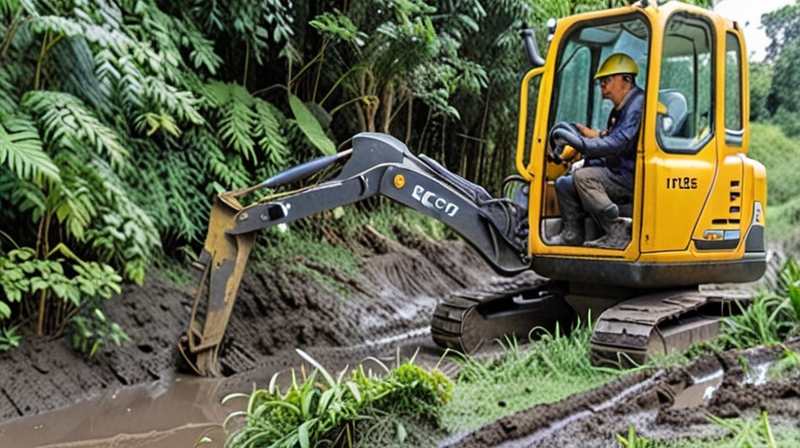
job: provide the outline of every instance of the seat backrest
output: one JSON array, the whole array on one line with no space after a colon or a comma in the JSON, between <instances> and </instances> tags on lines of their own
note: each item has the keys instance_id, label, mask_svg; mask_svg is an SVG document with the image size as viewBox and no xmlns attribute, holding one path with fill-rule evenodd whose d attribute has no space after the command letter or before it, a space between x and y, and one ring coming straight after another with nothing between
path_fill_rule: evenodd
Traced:
<instances>
[{"instance_id":1,"label":"seat backrest","mask_svg":"<svg viewBox=\"0 0 800 448\"><path fill-rule=\"evenodd\" d=\"M675 89L664 89L659 92L659 103L665 107L666 112L661 118L660 132L667 136L674 137L689 137L681 134L688 114L688 105L686 99L682 93Z\"/></svg>"}]
</instances>

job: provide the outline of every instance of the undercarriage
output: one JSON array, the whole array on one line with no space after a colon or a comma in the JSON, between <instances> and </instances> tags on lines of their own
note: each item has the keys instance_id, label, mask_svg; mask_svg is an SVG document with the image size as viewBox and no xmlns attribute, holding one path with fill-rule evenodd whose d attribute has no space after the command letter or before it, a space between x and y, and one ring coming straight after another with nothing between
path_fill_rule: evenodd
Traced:
<instances>
[{"instance_id":1,"label":"undercarriage","mask_svg":"<svg viewBox=\"0 0 800 448\"><path fill-rule=\"evenodd\" d=\"M752 300L747 294L730 291L708 290L699 286L640 292L615 290L599 285L572 284L548 280L538 276L523 274L511 279L496 279L477 288L456 292L439 303L432 318L431 333L437 344L463 353L473 353L496 342L506 344L513 340L524 342L544 333L567 332L579 321L593 321L594 329L591 339L591 358L593 364L614 367L630 367L646 363L655 355L665 355L684 350L699 342L711 340L719 334L721 318L740 312ZM590 290L606 294L597 296L585 295Z\"/></svg>"}]
</instances>

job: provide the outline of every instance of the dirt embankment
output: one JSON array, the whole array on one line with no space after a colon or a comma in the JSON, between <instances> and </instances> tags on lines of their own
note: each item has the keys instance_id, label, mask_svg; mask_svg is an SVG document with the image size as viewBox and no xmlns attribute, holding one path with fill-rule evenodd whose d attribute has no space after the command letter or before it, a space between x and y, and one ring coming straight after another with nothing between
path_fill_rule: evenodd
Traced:
<instances>
[{"instance_id":1,"label":"dirt embankment","mask_svg":"<svg viewBox=\"0 0 800 448\"><path fill-rule=\"evenodd\" d=\"M493 273L474 250L460 242L438 242L400 230L399 243L366 228L348 242L360 256L360 274L351 279L310 259L293 260L336 281L335 287L297 269L276 265L264 270L248 269L242 284L221 351L221 366L227 376L260 367L274 366L277 370L296 363L295 348L346 347L397 335L414 329L427 327L437 300L453 290L471 286ZM172 286L151 275L143 287L126 286L122 294L107 303L103 309L109 319L119 322L132 339L121 347L108 346L89 360L73 351L66 338L51 340L27 336L18 349L0 354L0 421L36 414L70 405L116 387L158 380L173 375L180 361L177 340L186 327L193 300L190 288ZM325 363L324 351L319 351L319 361Z\"/></svg>"}]
</instances>

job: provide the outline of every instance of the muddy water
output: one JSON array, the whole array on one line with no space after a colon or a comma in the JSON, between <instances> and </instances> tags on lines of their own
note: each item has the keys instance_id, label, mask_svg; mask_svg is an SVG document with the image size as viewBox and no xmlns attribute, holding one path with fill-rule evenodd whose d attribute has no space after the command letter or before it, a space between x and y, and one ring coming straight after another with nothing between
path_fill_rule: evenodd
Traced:
<instances>
[{"instance_id":1,"label":"muddy water","mask_svg":"<svg viewBox=\"0 0 800 448\"><path fill-rule=\"evenodd\" d=\"M202 446L221 446L224 437L219 425L233 408L229 404L224 407L220 404L225 380L178 376L167 381L124 388L107 392L98 398L81 402L68 408L17 420L0 426L0 447L30 448L37 447L152 447L156 448L179 447L191 447L202 435L207 434L217 443Z\"/></svg>"},{"instance_id":2,"label":"muddy water","mask_svg":"<svg viewBox=\"0 0 800 448\"><path fill-rule=\"evenodd\" d=\"M279 372L278 384L283 388L287 387L291 377L288 371L302 363L301 357L292 350L272 364L235 377L220 379L205 379L187 375L179 375L165 381L120 388L60 410L15 420L0 425L0 448L80 447L155 448L192 447L202 436L209 436L212 441L199 446L212 448L222 446L225 436L220 425L232 411L241 410L247 405L243 400L233 400L223 406L220 400L232 392L250 393L255 385L265 389L274 373ZM442 351L433 345L428 331L414 330L407 333L344 349L308 349L309 354L332 373L360 363L376 372L383 369L375 360L386 366L392 366L398 361L414 357L416 364L430 367L436 364L445 371L458 365L450 360L440 365ZM307 372L313 367L305 366Z\"/></svg>"}]
</instances>

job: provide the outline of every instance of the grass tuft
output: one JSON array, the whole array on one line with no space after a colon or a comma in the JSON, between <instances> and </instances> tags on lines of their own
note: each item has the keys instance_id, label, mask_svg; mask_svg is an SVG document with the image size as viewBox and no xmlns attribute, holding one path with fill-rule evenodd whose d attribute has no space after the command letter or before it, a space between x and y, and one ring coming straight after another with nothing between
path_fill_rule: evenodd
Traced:
<instances>
[{"instance_id":1,"label":"grass tuft","mask_svg":"<svg viewBox=\"0 0 800 448\"><path fill-rule=\"evenodd\" d=\"M450 432L473 430L498 419L540 404L555 402L571 395L597 387L620 376L626 372L591 365L589 345L592 327L579 325L566 337L558 328L554 334L546 334L523 349L513 340L507 341L506 351L499 359L481 362L472 357L460 357L462 368L453 390L454 399L443 407L441 418L442 426Z\"/></svg>"}]
</instances>

